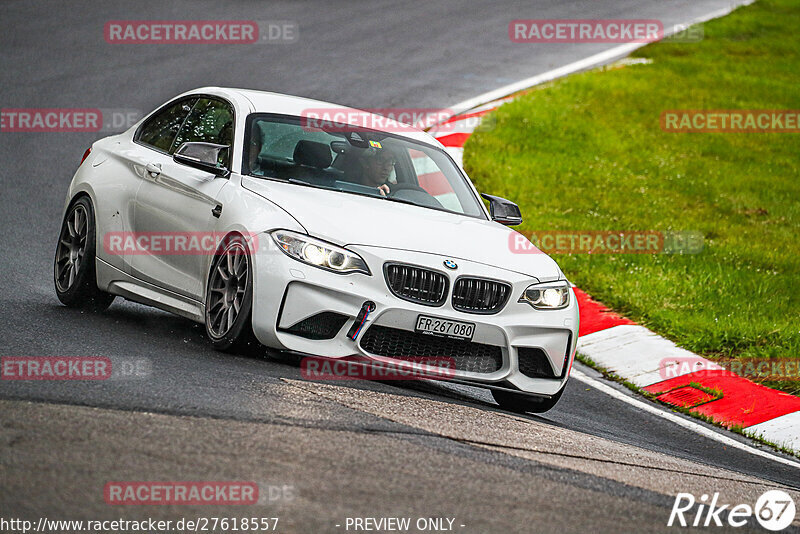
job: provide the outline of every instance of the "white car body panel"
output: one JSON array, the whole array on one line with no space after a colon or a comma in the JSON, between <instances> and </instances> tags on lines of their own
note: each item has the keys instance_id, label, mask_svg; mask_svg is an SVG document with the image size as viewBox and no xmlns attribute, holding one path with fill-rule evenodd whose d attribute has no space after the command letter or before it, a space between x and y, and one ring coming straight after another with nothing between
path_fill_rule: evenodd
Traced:
<instances>
[{"instance_id":1,"label":"white car body panel","mask_svg":"<svg viewBox=\"0 0 800 534\"><path fill-rule=\"evenodd\" d=\"M545 254L523 254L511 252L509 240L516 232L496 222L415 206L387 202L378 198L365 198L355 195L308 188L299 195L295 185L244 177L242 181L243 187L261 195L284 207L297 218L309 234L340 245L369 245L379 243L387 248L420 252L436 250L443 257L475 261L530 275L542 282L556 280L562 275L555 261Z\"/></svg>"},{"instance_id":2,"label":"white car body panel","mask_svg":"<svg viewBox=\"0 0 800 534\"><path fill-rule=\"evenodd\" d=\"M171 156L132 141L135 131L148 117L124 133L97 141L85 162L78 169L68 191L65 210L78 195L88 194L95 208L97 244L97 278L100 289L202 322L211 255L114 255L104 249L103 237L111 232L234 232L254 237L250 242L253 265L253 329L260 342L271 348L336 358L358 355L378 360L386 359L367 352L344 335L366 300L377 305L361 332L376 324L413 333L415 317L423 314L476 324L473 342L502 347L502 368L490 373L457 372L456 377L478 383L516 388L529 393L547 396L557 394L565 385L577 342L578 307L573 293L566 309L541 311L517 300L530 284L565 279L555 261L544 254L521 254L510 251L509 238L516 232L491 220L483 204L484 219L371 198L241 175L245 118L249 113L276 113L299 116L307 108L343 107L301 98L247 90L203 88L176 97L198 94L222 97L233 105L235 117L230 175L224 178L174 162ZM500 312L486 316L454 310L449 299L437 308L400 299L389 290L382 270L385 262L402 262L444 272L443 260L456 261L458 269L449 273L451 284L459 274L504 281L512 285L511 298ZM372 275L331 273L296 260L280 251L267 231L285 229L310 235L354 251L366 261ZM311 340L288 332L287 328L322 311L337 312L349 318L335 339ZM557 379L530 378L518 371L518 347L540 348L546 353ZM422 131L397 134L440 149L442 144ZM161 172L155 176L146 169L153 164L160 164ZM223 207L219 219L210 213L218 205Z\"/></svg>"}]
</instances>

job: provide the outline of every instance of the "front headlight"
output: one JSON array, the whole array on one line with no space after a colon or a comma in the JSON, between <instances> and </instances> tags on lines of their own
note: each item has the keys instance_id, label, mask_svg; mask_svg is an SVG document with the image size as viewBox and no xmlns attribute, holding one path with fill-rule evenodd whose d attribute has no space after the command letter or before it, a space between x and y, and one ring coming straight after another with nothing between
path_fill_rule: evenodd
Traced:
<instances>
[{"instance_id":1,"label":"front headlight","mask_svg":"<svg viewBox=\"0 0 800 534\"><path fill-rule=\"evenodd\" d=\"M270 233L273 239L280 249L289 256L304 263L327 270L342 274L359 272L369 275L371 274L364 260L356 254L345 249L312 237L302 234L286 230L277 230Z\"/></svg>"},{"instance_id":2,"label":"front headlight","mask_svg":"<svg viewBox=\"0 0 800 534\"><path fill-rule=\"evenodd\" d=\"M569 305L570 286L568 282L564 281L551 282L536 284L529 286L523 293L518 302L527 302L535 308L542 310L550 310L563 309Z\"/></svg>"}]
</instances>

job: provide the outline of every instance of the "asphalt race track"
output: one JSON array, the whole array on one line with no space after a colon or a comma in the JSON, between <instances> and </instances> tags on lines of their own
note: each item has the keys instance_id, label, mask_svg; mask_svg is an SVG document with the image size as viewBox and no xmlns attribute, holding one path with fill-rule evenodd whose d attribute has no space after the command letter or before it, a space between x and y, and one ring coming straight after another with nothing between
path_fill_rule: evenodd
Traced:
<instances>
[{"instance_id":1,"label":"asphalt race track","mask_svg":"<svg viewBox=\"0 0 800 534\"><path fill-rule=\"evenodd\" d=\"M799 469L729 447L647 413L572 379L558 407L543 416L520 416L501 411L484 390L438 383L307 382L294 364L258 356L231 356L212 351L199 324L118 298L107 312L95 316L61 307L53 290L52 262L66 189L83 153L99 135L91 133L4 133L0 133L2 197L0 204L0 336L3 356L104 356L137 368L136 376L99 382L0 382L0 515L7 517L82 519L242 515L281 518L280 532L343 532L346 517L451 517L458 532L512 532L664 530L676 493L720 493L721 502L752 502L769 487L788 486L797 502L800 489ZM6 1L3 5L4 30L0 35L0 105L4 108L126 108L145 113L182 91L208 85L254 88L311 97L357 107L444 107L615 46L605 44L513 45L506 34L509 20L520 18L657 18L667 26L725 7L729 1L626 0L457 2L187 2L95 2L93 6L50 2ZM299 24L299 40L292 45L110 45L102 37L106 20L289 20ZM111 480L251 480L292 490L253 509L110 506L103 501L103 485ZM577 364L586 375L600 375Z\"/></svg>"}]
</instances>

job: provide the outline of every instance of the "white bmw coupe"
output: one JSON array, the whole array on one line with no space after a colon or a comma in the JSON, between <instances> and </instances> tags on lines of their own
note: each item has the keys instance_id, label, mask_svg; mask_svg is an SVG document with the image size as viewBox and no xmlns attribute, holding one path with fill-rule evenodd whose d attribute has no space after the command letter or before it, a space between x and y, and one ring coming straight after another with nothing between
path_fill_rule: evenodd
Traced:
<instances>
[{"instance_id":1,"label":"white bmw coupe","mask_svg":"<svg viewBox=\"0 0 800 534\"><path fill-rule=\"evenodd\" d=\"M205 87L173 98L124 133L99 140L87 151L69 187L55 258L54 274L57 296L64 305L101 311L118 295L201 322L216 349L232 351L255 340L272 349L336 359L351 358L414 367L418 358L445 358L454 364L452 380L487 387L501 406L514 411L544 412L554 406L563 392L574 357L578 330L578 309L573 290L554 260L544 254L519 254L510 244L522 236L507 227L523 222L517 205L487 194L488 211L471 181L437 141L426 133L378 118L385 128L310 120L308 111L350 109L308 99L250 90Z\"/></svg>"}]
</instances>

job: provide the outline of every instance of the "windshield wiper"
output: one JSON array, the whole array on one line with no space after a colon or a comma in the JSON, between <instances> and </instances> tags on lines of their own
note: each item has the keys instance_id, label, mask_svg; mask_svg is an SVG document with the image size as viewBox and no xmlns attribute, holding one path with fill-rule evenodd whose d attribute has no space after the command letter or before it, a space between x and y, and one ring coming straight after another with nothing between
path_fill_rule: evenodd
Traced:
<instances>
[{"instance_id":1,"label":"windshield wiper","mask_svg":"<svg viewBox=\"0 0 800 534\"><path fill-rule=\"evenodd\" d=\"M422 206L421 206L415 202L405 199L389 197L390 196L383 196L385 197L380 197L388 201L396 202L401 203L412 205L419 207L424 207Z\"/></svg>"},{"instance_id":2,"label":"windshield wiper","mask_svg":"<svg viewBox=\"0 0 800 534\"><path fill-rule=\"evenodd\" d=\"M385 196L378 194L372 194L364 192L352 191L345 189L341 189L333 186L321 185L315 184L294 178L289 178L284 180L291 184L340 192L354 194L371 198L377 198L394 202L411 205L419 207L424 207L412 201L404 199Z\"/></svg>"},{"instance_id":3,"label":"windshield wiper","mask_svg":"<svg viewBox=\"0 0 800 534\"><path fill-rule=\"evenodd\" d=\"M288 178L286 181L291 184L323 189L327 190L338 191L343 191L340 189L335 187L315 184L294 178Z\"/></svg>"}]
</instances>

